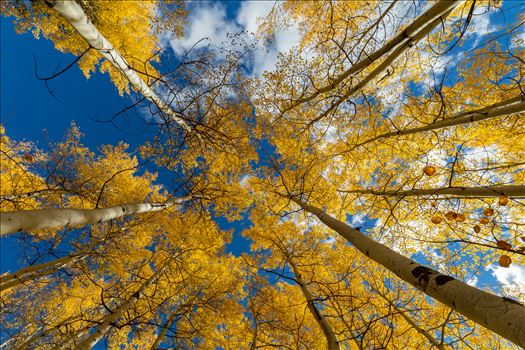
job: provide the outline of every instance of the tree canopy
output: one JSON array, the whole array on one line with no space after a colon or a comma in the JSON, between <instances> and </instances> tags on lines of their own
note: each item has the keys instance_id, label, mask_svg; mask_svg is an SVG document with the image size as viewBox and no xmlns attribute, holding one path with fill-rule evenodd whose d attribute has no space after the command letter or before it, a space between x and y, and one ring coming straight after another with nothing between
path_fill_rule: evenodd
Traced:
<instances>
[{"instance_id":1,"label":"tree canopy","mask_svg":"<svg viewBox=\"0 0 525 350\"><path fill-rule=\"evenodd\" d=\"M58 104L61 89L76 91L86 79L76 79L78 86L59 85L63 76L79 69L86 78L107 74L105 81L127 106L114 108L79 93L112 123L133 115L152 132L136 136L123 130L121 142L109 143L95 132L84 132L75 121L90 117L77 107L65 126L50 124L49 128L67 129L62 139L13 138L13 131L31 128L31 116L5 117L0 126L0 242L14 251L2 250L2 263L12 260L0 276L0 348L13 349L194 349L517 349L525 345L525 5L508 0L426 1L304 1L217 3L187 3L176 0L126 1L84 0L2 1L2 24L50 41L68 59L45 78L37 72L50 63L36 53L34 67L15 67L19 70L35 70L35 79ZM96 117L90 123L102 125Z\"/></svg>"}]
</instances>

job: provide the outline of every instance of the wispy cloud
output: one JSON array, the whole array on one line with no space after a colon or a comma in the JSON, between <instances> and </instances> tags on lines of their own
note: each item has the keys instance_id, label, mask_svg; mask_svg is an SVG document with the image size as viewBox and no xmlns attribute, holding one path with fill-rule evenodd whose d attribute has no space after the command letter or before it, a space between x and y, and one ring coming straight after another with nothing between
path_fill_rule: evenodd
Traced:
<instances>
[{"instance_id":1,"label":"wispy cloud","mask_svg":"<svg viewBox=\"0 0 525 350\"><path fill-rule=\"evenodd\" d=\"M231 49L241 51L245 44L252 45L253 49L250 62L244 62L250 70L248 74L252 76L259 77L266 71L274 70L280 53L287 52L299 43L300 37L298 28L294 25L279 29L270 41L257 40L256 35L260 21L266 18L276 3L269 1L246 1L241 3L234 14L229 14L226 7L220 3L214 2L202 2L192 3L190 10L189 21L184 37L180 38L172 37L168 39L166 34L162 34L161 41L171 47L176 55L181 56L192 48L199 49L207 47L227 47ZM219 57L221 57L221 51L217 51ZM233 40L233 36L240 36Z\"/></svg>"}]
</instances>

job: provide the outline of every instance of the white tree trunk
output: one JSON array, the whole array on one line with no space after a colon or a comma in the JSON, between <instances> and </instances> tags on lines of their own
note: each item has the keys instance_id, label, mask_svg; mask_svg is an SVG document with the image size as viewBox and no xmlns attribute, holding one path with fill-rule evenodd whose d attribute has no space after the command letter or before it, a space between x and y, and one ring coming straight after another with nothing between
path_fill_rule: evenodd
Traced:
<instances>
[{"instance_id":1,"label":"white tree trunk","mask_svg":"<svg viewBox=\"0 0 525 350\"><path fill-rule=\"evenodd\" d=\"M422 265L373 240L359 231L340 221L330 216L320 209L305 203L296 196L291 196L292 200L304 210L314 215L330 228L338 233L352 244L365 255L394 273L403 280L421 290L429 296L439 301L468 318L520 346L525 347L525 307L520 303L511 299L494 295L471 286L450 276L446 275Z\"/></svg>"},{"instance_id":2,"label":"white tree trunk","mask_svg":"<svg viewBox=\"0 0 525 350\"><path fill-rule=\"evenodd\" d=\"M10 200L8 201L30 198L35 198L44 196L48 195L59 194L65 194L69 193L68 191L61 189L45 189L43 190L38 190L30 192L20 193L16 194L4 195L0 196L0 200Z\"/></svg>"},{"instance_id":3,"label":"white tree trunk","mask_svg":"<svg viewBox=\"0 0 525 350\"><path fill-rule=\"evenodd\" d=\"M390 132L384 133L356 144L350 149L352 150L377 140L391 137L435 130L447 127L455 126L477 122L502 116L512 115L518 113L525 112L525 102L521 102L525 97L519 96L481 109L460 113L452 117L429 124L425 126Z\"/></svg>"},{"instance_id":4,"label":"white tree trunk","mask_svg":"<svg viewBox=\"0 0 525 350\"><path fill-rule=\"evenodd\" d=\"M84 257L87 255L74 255L68 256L44 263L30 266L21 269L14 273L0 276L0 291L3 291L33 279L39 277L51 274L73 261Z\"/></svg>"},{"instance_id":5,"label":"white tree trunk","mask_svg":"<svg viewBox=\"0 0 525 350\"><path fill-rule=\"evenodd\" d=\"M131 214L160 211L185 200L187 198L182 198L175 201L170 201L163 204L159 203L138 203L126 204L100 209L80 209L58 208L34 210L4 212L0 213L0 236L9 234L21 231L28 232L39 229L55 227L72 226L94 224L119 218Z\"/></svg>"},{"instance_id":6,"label":"white tree trunk","mask_svg":"<svg viewBox=\"0 0 525 350\"><path fill-rule=\"evenodd\" d=\"M146 289L148 287L155 281L156 281L168 265L168 261L166 261L161 269L159 269L157 273L152 276L142 284L140 288L135 292L113 312L105 317L103 323L99 325L91 335L79 344L77 349L82 350L88 350L95 346L108 332L122 316L127 311L139 300Z\"/></svg>"},{"instance_id":7,"label":"white tree trunk","mask_svg":"<svg viewBox=\"0 0 525 350\"><path fill-rule=\"evenodd\" d=\"M433 345L440 350L445 350L444 345L438 341L427 331L418 326L416 322L408 315L407 315L406 311L400 308L391 300L385 295L375 288L371 287L372 290L376 293L392 307L396 310L396 312L400 314L405 321L409 324L419 333L426 338Z\"/></svg>"},{"instance_id":8,"label":"white tree trunk","mask_svg":"<svg viewBox=\"0 0 525 350\"><path fill-rule=\"evenodd\" d=\"M396 49L391 53L371 72L366 76L357 84L353 86L324 112L315 118L310 124L323 118L345 101L369 83L373 79L383 72L401 56L405 52L410 48L415 45L426 36L430 33L430 31L444 21L453 10L461 1L452 1L444 0L436 4L437 9L432 13L421 20L423 28L416 32L415 30L409 31L406 30L401 33L404 39L400 43Z\"/></svg>"},{"instance_id":9,"label":"white tree trunk","mask_svg":"<svg viewBox=\"0 0 525 350\"><path fill-rule=\"evenodd\" d=\"M163 326L161 331L150 348L150 350L155 350L159 349L159 346L163 340L167 332L174 320L178 313L174 312L172 314Z\"/></svg>"},{"instance_id":10,"label":"white tree trunk","mask_svg":"<svg viewBox=\"0 0 525 350\"><path fill-rule=\"evenodd\" d=\"M426 26L442 16L445 13L458 4L451 1L445 0L441 0L422 14L402 31L380 48L374 52L365 56L363 59L345 71L336 78L332 80L330 84L319 89L314 93L307 97L302 98L298 100L289 108L286 110L290 110L301 104L310 101L321 94L331 91L344 81L348 77L362 70L383 56L391 50L401 44L406 44L414 34L420 31Z\"/></svg>"},{"instance_id":11,"label":"white tree trunk","mask_svg":"<svg viewBox=\"0 0 525 350\"><path fill-rule=\"evenodd\" d=\"M132 69L130 64L126 60L113 46L97 29L88 18L81 7L75 1L69 0L52 0L53 8L63 16L91 46L95 49L125 75L136 91L141 94L148 100L153 103L164 113L172 118L178 125L189 133L193 130L186 122L181 114L172 110L170 106L157 95L154 92L142 78Z\"/></svg>"},{"instance_id":12,"label":"white tree trunk","mask_svg":"<svg viewBox=\"0 0 525 350\"><path fill-rule=\"evenodd\" d=\"M321 313L315 304L314 299L301 275L296 266L291 259L287 253L283 251L285 255L286 260L292 268L295 278L307 302L307 305L312 315L320 327L326 339L327 343L327 348L330 350L338 350L340 349L338 340L333 329L326 319Z\"/></svg>"},{"instance_id":13,"label":"white tree trunk","mask_svg":"<svg viewBox=\"0 0 525 350\"><path fill-rule=\"evenodd\" d=\"M502 185L500 186L470 187L455 187L427 189L415 189L403 191L386 191L364 190L339 190L339 192L347 193L366 194L382 196L409 197L410 196L422 196L443 195L465 197L496 197L505 196L511 198L518 198L525 197L525 186L521 185Z\"/></svg>"}]
</instances>

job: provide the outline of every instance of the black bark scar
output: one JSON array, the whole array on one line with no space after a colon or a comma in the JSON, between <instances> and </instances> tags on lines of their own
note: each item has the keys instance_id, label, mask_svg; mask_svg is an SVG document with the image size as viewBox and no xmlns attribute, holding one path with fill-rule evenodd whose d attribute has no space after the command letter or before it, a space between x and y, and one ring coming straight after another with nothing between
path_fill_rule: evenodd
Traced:
<instances>
[{"instance_id":1,"label":"black bark scar","mask_svg":"<svg viewBox=\"0 0 525 350\"><path fill-rule=\"evenodd\" d=\"M416 279L416 284L425 291L427 287L430 279L431 275L436 273L437 272L427 267L423 266L419 265L421 266L418 266L412 270L412 274Z\"/></svg>"},{"instance_id":2,"label":"black bark scar","mask_svg":"<svg viewBox=\"0 0 525 350\"><path fill-rule=\"evenodd\" d=\"M440 286L445 284L450 281L454 280L454 278L450 276L446 275L440 275L435 278L435 280L437 285Z\"/></svg>"},{"instance_id":3,"label":"black bark scar","mask_svg":"<svg viewBox=\"0 0 525 350\"><path fill-rule=\"evenodd\" d=\"M524 305L517 301L513 299L507 297L503 297L503 300L506 302L517 304L523 306L524 306Z\"/></svg>"}]
</instances>

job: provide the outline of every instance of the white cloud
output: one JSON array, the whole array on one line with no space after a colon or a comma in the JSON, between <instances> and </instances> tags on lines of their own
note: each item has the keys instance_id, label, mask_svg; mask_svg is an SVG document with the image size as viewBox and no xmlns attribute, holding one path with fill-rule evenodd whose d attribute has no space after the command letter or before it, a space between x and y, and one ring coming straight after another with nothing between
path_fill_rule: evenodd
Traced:
<instances>
[{"instance_id":1,"label":"white cloud","mask_svg":"<svg viewBox=\"0 0 525 350\"><path fill-rule=\"evenodd\" d=\"M237 15L236 21L246 30L250 33L256 34L259 25L259 21L265 19L273 8L275 3L271 1L246 1L242 2Z\"/></svg>"},{"instance_id":2,"label":"white cloud","mask_svg":"<svg viewBox=\"0 0 525 350\"><path fill-rule=\"evenodd\" d=\"M214 3L204 2L192 7L190 11L189 21L190 23L183 38L175 38L170 40L170 44L177 55L181 55L191 48L195 45L195 48L201 48L210 44L220 46L229 41L228 33L236 33L242 30L235 22L229 20L224 6L219 3ZM206 38L208 40L201 40Z\"/></svg>"},{"instance_id":3,"label":"white cloud","mask_svg":"<svg viewBox=\"0 0 525 350\"><path fill-rule=\"evenodd\" d=\"M360 213L356 213L356 214L352 216L352 220L349 224L354 227L356 227L360 226L365 223L365 218L364 214Z\"/></svg>"},{"instance_id":4,"label":"white cloud","mask_svg":"<svg viewBox=\"0 0 525 350\"><path fill-rule=\"evenodd\" d=\"M175 54L180 56L192 48L203 48L209 45L220 47L228 45L230 49L242 50L240 39L233 43L229 34L238 34L242 32L246 32L241 38L245 44L254 44L252 62L245 62L251 70L248 74L259 78L265 71L273 70L278 62L279 53L287 52L299 43L300 37L298 27L294 25L278 30L273 37L270 43L257 40L256 35L259 23L267 17L275 4L271 1L245 1L240 4L235 19L228 15L225 7L219 3L207 2L199 2L190 9L189 24L183 38L172 38L166 41L166 34L161 35L161 42L168 42ZM222 57L220 51L218 57Z\"/></svg>"},{"instance_id":5,"label":"white cloud","mask_svg":"<svg viewBox=\"0 0 525 350\"><path fill-rule=\"evenodd\" d=\"M488 271L492 271L492 275L503 285L514 285L525 284L525 266L515 265L517 264L511 264L508 268L492 265L488 267Z\"/></svg>"},{"instance_id":6,"label":"white cloud","mask_svg":"<svg viewBox=\"0 0 525 350\"><path fill-rule=\"evenodd\" d=\"M333 236L332 236L328 238L323 241L323 243L327 243L331 245L334 245L336 241L336 238Z\"/></svg>"},{"instance_id":7,"label":"white cloud","mask_svg":"<svg viewBox=\"0 0 525 350\"><path fill-rule=\"evenodd\" d=\"M508 268L504 268L499 266L492 265L488 266L487 270L492 271L492 275L494 276L501 285L501 292L502 294L525 303L525 266L515 265L517 264L511 264Z\"/></svg>"},{"instance_id":8,"label":"white cloud","mask_svg":"<svg viewBox=\"0 0 525 350\"><path fill-rule=\"evenodd\" d=\"M475 287L477 287L478 279L478 277L474 276L473 276L469 278L465 281L468 285Z\"/></svg>"},{"instance_id":9,"label":"white cloud","mask_svg":"<svg viewBox=\"0 0 525 350\"><path fill-rule=\"evenodd\" d=\"M477 46L483 37L494 32L498 31L498 26L491 22L490 18L493 11L487 11L484 7L479 7L477 11L485 11L481 13L474 11L474 15L472 20L469 25L466 37L474 37L474 42L472 46Z\"/></svg>"}]
</instances>

